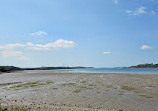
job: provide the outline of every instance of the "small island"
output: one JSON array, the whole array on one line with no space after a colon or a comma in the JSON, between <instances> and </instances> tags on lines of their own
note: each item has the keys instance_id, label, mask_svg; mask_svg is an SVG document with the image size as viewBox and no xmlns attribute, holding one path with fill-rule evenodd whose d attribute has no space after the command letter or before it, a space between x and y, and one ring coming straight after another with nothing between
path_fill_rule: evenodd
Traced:
<instances>
[{"instance_id":1,"label":"small island","mask_svg":"<svg viewBox=\"0 0 158 111\"><path fill-rule=\"evenodd\" d=\"M158 68L158 62L157 64L151 63L147 63L145 64L141 64L134 66L128 67L131 68Z\"/></svg>"}]
</instances>

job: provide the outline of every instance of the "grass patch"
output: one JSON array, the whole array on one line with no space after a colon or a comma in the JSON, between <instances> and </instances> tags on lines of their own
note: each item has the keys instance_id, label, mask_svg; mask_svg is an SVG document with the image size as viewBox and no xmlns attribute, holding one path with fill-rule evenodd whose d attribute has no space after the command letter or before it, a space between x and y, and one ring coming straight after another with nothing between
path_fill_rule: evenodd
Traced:
<instances>
[{"instance_id":1,"label":"grass patch","mask_svg":"<svg viewBox=\"0 0 158 111\"><path fill-rule=\"evenodd\" d=\"M11 109L0 107L0 111L28 111L24 109Z\"/></svg>"},{"instance_id":2,"label":"grass patch","mask_svg":"<svg viewBox=\"0 0 158 111\"><path fill-rule=\"evenodd\" d=\"M139 96L146 98L154 98L152 96L148 96L144 94L140 95Z\"/></svg>"},{"instance_id":3,"label":"grass patch","mask_svg":"<svg viewBox=\"0 0 158 111\"><path fill-rule=\"evenodd\" d=\"M84 86L79 86L79 88L84 89L90 89L88 87Z\"/></svg>"},{"instance_id":4,"label":"grass patch","mask_svg":"<svg viewBox=\"0 0 158 111\"><path fill-rule=\"evenodd\" d=\"M124 95L124 92L121 91L120 90L118 95L122 95L120 96Z\"/></svg>"},{"instance_id":5,"label":"grass patch","mask_svg":"<svg viewBox=\"0 0 158 111\"><path fill-rule=\"evenodd\" d=\"M118 95L123 96L124 94L123 93L119 93Z\"/></svg>"},{"instance_id":6,"label":"grass patch","mask_svg":"<svg viewBox=\"0 0 158 111\"><path fill-rule=\"evenodd\" d=\"M14 110L10 110L11 111L28 111L24 109L12 109ZM8 111L9 111L9 110L8 110Z\"/></svg>"},{"instance_id":7,"label":"grass patch","mask_svg":"<svg viewBox=\"0 0 158 111\"><path fill-rule=\"evenodd\" d=\"M59 88L53 88L53 90L57 90Z\"/></svg>"},{"instance_id":8,"label":"grass patch","mask_svg":"<svg viewBox=\"0 0 158 111\"><path fill-rule=\"evenodd\" d=\"M90 89L88 90L91 90L95 88L84 86L77 86L78 89L86 90Z\"/></svg>"},{"instance_id":9,"label":"grass patch","mask_svg":"<svg viewBox=\"0 0 158 111\"><path fill-rule=\"evenodd\" d=\"M150 86L146 86L152 88L157 86L152 85L148 85Z\"/></svg>"},{"instance_id":10,"label":"grass patch","mask_svg":"<svg viewBox=\"0 0 158 111\"><path fill-rule=\"evenodd\" d=\"M73 91L74 93L78 93L82 91L82 89L77 89Z\"/></svg>"},{"instance_id":11,"label":"grass patch","mask_svg":"<svg viewBox=\"0 0 158 111\"><path fill-rule=\"evenodd\" d=\"M86 81L81 81L81 83L86 83Z\"/></svg>"},{"instance_id":12,"label":"grass patch","mask_svg":"<svg viewBox=\"0 0 158 111\"><path fill-rule=\"evenodd\" d=\"M123 96L124 94L125 93L120 93L117 95Z\"/></svg>"},{"instance_id":13,"label":"grass patch","mask_svg":"<svg viewBox=\"0 0 158 111\"><path fill-rule=\"evenodd\" d=\"M52 81L38 81L34 82L31 82L17 85L14 85L9 88L12 88L17 89L17 90L22 88L27 89L25 88L35 87L43 85L47 85L53 83Z\"/></svg>"},{"instance_id":14,"label":"grass patch","mask_svg":"<svg viewBox=\"0 0 158 111\"><path fill-rule=\"evenodd\" d=\"M121 89L125 90L130 91L134 90L134 88L127 86L121 86Z\"/></svg>"},{"instance_id":15,"label":"grass patch","mask_svg":"<svg viewBox=\"0 0 158 111\"><path fill-rule=\"evenodd\" d=\"M46 84L50 84L55 82L49 80L48 80L47 79Z\"/></svg>"},{"instance_id":16,"label":"grass patch","mask_svg":"<svg viewBox=\"0 0 158 111\"><path fill-rule=\"evenodd\" d=\"M87 86L97 86L94 84L90 84Z\"/></svg>"},{"instance_id":17,"label":"grass patch","mask_svg":"<svg viewBox=\"0 0 158 111\"><path fill-rule=\"evenodd\" d=\"M105 87L109 88L113 88L113 86L111 85L109 85Z\"/></svg>"},{"instance_id":18,"label":"grass patch","mask_svg":"<svg viewBox=\"0 0 158 111\"><path fill-rule=\"evenodd\" d=\"M114 87L114 89L119 89L116 87Z\"/></svg>"},{"instance_id":19,"label":"grass patch","mask_svg":"<svg viewBox=\"0 0 158 111\"><path fill-rule=\"evenodd\" d=\"M76 86L76 84L74 83L65 83L61 84L61 86Z\"/></svg>"},{"instance_id":20,"label":"grass patch","mask_svg":"<svg viewBox=\"0 0 158 111\"><path fill-rule=\"evenodd\" d=\"M137 89L136 91L136 89L132 91L135 93L142 93L142 91Z\"/></svg>"},{"instance_id":21,"label":"grass patch","mask_svg":"<svg viewBox=\"0 0 158 111\"><path fill-rule=\"evenodd\" d=\"M82 86L77 86L78 89L77 89L72 92L78 93L82 91L83 90L89 90L87 89L92 90L93 88L92 87Z\"/></svg>"}]
</instances>

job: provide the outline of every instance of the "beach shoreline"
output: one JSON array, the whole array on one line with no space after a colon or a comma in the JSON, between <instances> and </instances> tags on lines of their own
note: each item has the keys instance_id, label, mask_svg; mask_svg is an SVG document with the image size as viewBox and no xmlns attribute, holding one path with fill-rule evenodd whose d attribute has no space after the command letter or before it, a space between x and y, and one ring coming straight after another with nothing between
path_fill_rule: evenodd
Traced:
<instances>
[{"instance_id":1,"label":"beach shoreline","mask_svg":"<svg viewBox=\"0 0 158 111\"><path fill-rule=\"evenodd\" d=\"M43 70L45 71L38 70L33 71L21 71L9 73L0 74L0 100L1 106L6 107L13 108L11 107L17 108L21 108L33 111L51 111L55 110L62 111L60 110L67 111L67 110L74 111L122 111L157 111L158 107L158 75L150 74L133 74L99 73L87 73L73 72L69 70L68 71L64 70Z\"/></svg>"}]
</instances>

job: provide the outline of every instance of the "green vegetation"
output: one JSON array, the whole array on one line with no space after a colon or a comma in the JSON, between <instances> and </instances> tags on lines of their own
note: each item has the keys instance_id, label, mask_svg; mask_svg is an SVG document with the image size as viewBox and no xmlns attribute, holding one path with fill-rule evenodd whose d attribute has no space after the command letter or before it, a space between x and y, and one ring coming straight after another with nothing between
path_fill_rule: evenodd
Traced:
<instances>
[{"instance_id":1,"label":"green vegetation","mask_svg":"<svg viewBox=\"0 0 158 111\"><path fill-rule=\"evenodd\" d=\"M26 111L28 110L22 109L13 109L10 111Z\"/></svg>"},{"instance_id":2,"label":"green vegetation","mask_svg":"<svg viewBox=\"0 0 158 111\"><path fill-rule=\"evenodd\" d=\"M105 87L109 88L113 88L113 86L111 85L109 85Z\"/></svg>"},{"instance_id":3,"label":"green vegetation","mask_svg":"<svg viewBox=\"0 0 158 111\"><path fill-rule=\"evenodd\" d=\"M26 83L17 85L14 85L9 88L13 88L18 89L21 88L19 89L23 88L26 89L27 88L34 87L42 85L47 85L52 83L54 82L47 80L49 81L39 81Z\"/></svg>"},{"instance_id":4,"label":"green vegetation","mask_svg":"<svg viewBox=\"0 0 158 111\"><path fill-rule=\"evenodd\" d=\"M143 92L139 89L136 89L132 91L135 93L141 93Z\"/></svg>"},{"instance_id":5,"label":"green vegetation","mask_svg":"<svg viewBox=\"0 0 158 111\"><path fill-rule=\"evenodd\" d=\"M11 109L0 107L0 111L28 111L24 109Z\"/></svg>"},{"instance_id":6,"label":"green vegetation","mask_svg":"<svg viewBox=\"0 0 158 111\"><path fill-rule=\"evenodd\" d=\"M86 83L86 81L81 81L81 83Z\"/></svg>"},{"instance_id":7,"label":"green vegetation","mask_svg":"<svg viewBox=\"0 0 158 111\"><path fill-rule=\"evenodd\" d=\"M76 67L44 67L30 68L21 68L21 70L48 70L61 69L75 69L88 68L93 68L91 67L85 67L80 66Z\"/></svg>"},{"instance_id":8,"label":"green vegetation","mask_svg":"<svg viewBox=\"0 0 158 111\"><path fill-rule=\"evenodd\" d=\"M120 93L117 95L123 96L124 94L125 93Z\"/></svg>"},{"instance_id":9,"label":"green vegetation","mask_svg":"<svg viewBox=\"0 0 158 111\"><path fill-rule=\"evenodd\" d=\"M97 86L94 84L90 84L87 86Z\"/></svg>"},{"instance_id":10,"label":"green vegetation","mask_svg":"<svg viewBox=\"0 0 158 111\"><path fill-rule=\"evenodd\" d=\"M140 95L139 96L146 98L154 98L152 96L148 96L144 94Z\"/></svg>"},{"instance_id":11,"label":"green vegetation","mask_svg":"<svg viewBox=\"0 0 158 111\"><path fill-rule=\"evenodd\" d=\"M91 67L80 67L82 66L76 67L44 67L30 68L22 68L11 66L0 66L0 72L10 72L22 70L49 70L62 69L75 69L88 68L93 68Z\"/></svg>"},{"instance_id":12,"label":"green vegetation","mask_svg":"<svg viewBox=\"0 0 158 111\"><path fill-rule=\"evenodd\" d=\"M76 84L74 83L65 83L61 84L61 86L76 86Z\"/></svg>"},{"instance_id":13,"label":"green vegetation","mask_svg":"<svg viewBox=\"0 0 158 111\"><path fill-rule=\"evenodd\" d=\"M84 89L90 89L88 87L84 86L79 86L79 88Z\"/></svg>"},{"instance_id":14,"label":"green vegetation","mask_svg":"<svg viewBox=\"0 0 158 111\"><path fill-rule=\"evenodd\" d=\"M20 70L20 68L12 66L0 66L0 72L10 72Z\"/></svg>"},{"instance_id":15,"label":"green vegetation","mask_svg":"<svg viewBox=\"0 0 158 111\"><path fill-rule=\"evenodd\" d=\"M152 64L141 64L134 66L128 67L131 68L158 68L158 63L156 64L150 63Z\"/></svg>"},{"instance_id":16,"label":"green vegetation","mask_svg":"<svg viewBox=\"0 0 158 111\"><path fill-rule=\"evenodd\" d=\"M117 94L121 96L125 94L124 93L123 91L119 91L119 94Z\"/></svg>"},{"instance_id":17,"label":"green vegetation","mask_svg":"<svg viewBox=\"0 0 158 111\"><path fill-rule=\"evenodd\" d=\"M48 80L47 79L46 84L50 84L55 82L49 80Z\"/></svg>"},{"instance_id":18,"label":"green vegetation","mask_svg":"<svg viewBox=\"0 0 158 111\"><path fill-rule=\"evenodd\" d=\"M92 87L84 86L77 86L77 88L85 90L87 89L91 90L95 88Z\"/></svg>"},{"instance_id":19,"label":"green vegetation","mask_svg":"<svg viewBox=\"0 0 158 111\"><path fill-rule=\"evenodd\" d=\"M125 90L130 91L134 90L134 88L127 86L121 86L121 89Z\"/></svg>"},{"instance_id":20,"label":"green vegetation","mask_svg":"<svg viewBox=\"0 0 158 111\"><path fill-rule=\"evenodd\" d=\"M53 88L53 90L57 90L59 88Z\"/></svg>"},{"instance_id":21,"label":"green vegetation","mask_svg":"<svg viewBox=\"0 0 158 111\"><path fill-rule=\"evenodd\" d=\"M148 87L152 88L157 86L153 85L148 85L147 87Z\"/></svg>"},{"instance_id":22,"label":"green vegetation","mask_svg":"<svg viewBox=\"0 0 158 111\"><path fill-rule=\"evenodd\" d=\"M82 89L77 89L73 91L74 93L78 93L82 91Z\"/></svg>"}]
</instances>

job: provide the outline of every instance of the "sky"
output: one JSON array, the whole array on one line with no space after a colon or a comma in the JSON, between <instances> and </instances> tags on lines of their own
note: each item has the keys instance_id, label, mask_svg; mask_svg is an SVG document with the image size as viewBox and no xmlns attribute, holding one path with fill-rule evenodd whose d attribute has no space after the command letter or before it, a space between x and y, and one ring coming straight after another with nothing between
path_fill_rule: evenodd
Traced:
<instances>
[{"instance_id":1,"label":"sky","mask_svg":"<svg viewBox=\"0 0 158 111\"><path fill-rule=\"evenodd\" d=\"M75 66L110 67L119 67L135 65L145 63L158 63L158 0L0 0L0 65L11 65L21 67L30 67L53 66L62 66L64 65Z\"/></svg>"}]
</instances>

